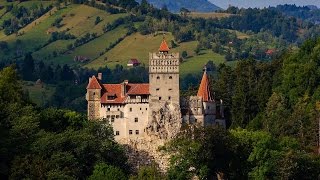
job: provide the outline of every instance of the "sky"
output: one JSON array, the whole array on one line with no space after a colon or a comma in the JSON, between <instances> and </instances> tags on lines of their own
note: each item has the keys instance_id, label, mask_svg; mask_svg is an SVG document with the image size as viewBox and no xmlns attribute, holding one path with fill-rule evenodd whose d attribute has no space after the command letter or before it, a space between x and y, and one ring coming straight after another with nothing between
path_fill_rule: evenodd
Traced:
<instances>
[{"instance_id":1,"label":"sky","mask_svg":"<svg viewBox=\"0 0 320 180\"><path fill-rule=\"evenodd\" d=\"M300 6L305 5L315 5L319 7L320 7L320 0L208 0L210 1L214 4L222 8L227 8L229 4L240 7L262 7L275 6L281 4L295 4Z\"/></svg>"}]
</instances>

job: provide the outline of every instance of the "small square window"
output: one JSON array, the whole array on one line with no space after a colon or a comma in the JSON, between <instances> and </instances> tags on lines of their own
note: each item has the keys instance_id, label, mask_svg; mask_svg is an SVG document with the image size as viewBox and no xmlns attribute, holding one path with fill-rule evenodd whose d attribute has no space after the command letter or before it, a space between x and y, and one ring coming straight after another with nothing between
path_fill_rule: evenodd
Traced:
<instances>
[{"instance_id":1,"label":"small square window","mask_svg":"<svg viewBox=\"0 0 320 180\"><path fill-rule=\"evenodd\" d=\"M121 134L120 133L119 131L116 131L116 134L117 136Z\"/></svg>"},{"instance_id":2,"label":"small square window","mask_svg":"<svg viewBox=\"0 0 320 180\"><path fill-rule=\"evenodd\" d=\"M160 89L161 88L157 88L156 91L159 91Z\"/></svg>"},{"instance_id":3,"label":"small square window","mask_svg":"<svg viewBox=\"0 0 320 180\"><path fill-rule=\"evenodd\" d=\"M113 123L115 118L113 115L111 118L111 122Z\"/></svg>"},{"instance_id":4,"label":"small square window","mask_svg":"<svg viewBox=\"0 0 320 180\"><path fill-rule=\"evenodd\" d=\"M139 134L139 130L137 130L135 132L137 136Z\"/></svg>"},{"instance_id":5,"label":"small square window","mask_svg":"<svg viewBox=\"0 0 320 180\"><path fill-rule=\"evenodd\" d=\"M107 119L111 118L110 117L110 115L107 115Z\"/></svg>"},{"instance_id":6,"label":"small square window","mask_svg":"<svg viewBox=\"0 0 320 180\"><path fill-rule=\"evenodd\" d=\"M142 108L139 109L142 110Z\"/></svg>"},{"instance_id":7,"label":"small square window","mask_svg":"<svg viewBox=\"0 0 320 180\"><path fill-rule=\"evenodd\" d=\"M148 110L148 108L145 109Z\"/></svg>"},{"instance_id":8,"label":"small square window","mask_svg":"<svg viewBox=\"0 0 320 180\"><path fill-rule=\"evenodd\" d=\"M170 76L169 79L172 79L172 76Z\"/></svg>"},{"instance_id":9,"label":"small square window","mask_svg":"<svg viewBox=\"0 0 320 180\"><path fill-rule=\"evenodd\" d=\"M129 112L132 112L132 108L128 109L131 111Z\"/></svg>"},{"instance_id":10,"label":"small square window","mask_svg":"<svg viewBox=\"0 0 320 180\"><path fill-rule=\"evenodd\" d=\"M134 121L137 122L138 122L138 118L136 117Z\"/></svg>"},{"instance_id":11,"label":"small square window","mask_svg":"<svg viewBox=\"0 0 320 180\"><path fill-rule=\"evenodd\" d=\"M132 135L133 131L132 133L132 130L129 130L129 134Z\"/></svg>"},{"instance_id":12,"label":"small square window","mask_svg":"<svg viewBox=\"0 0 320 180\"><path fill-rule=\"evenodd\" d=\"M116 115L116 118L119 118L119 115Z\"/></svg>"},{"instance_id":13,"label":"small square window","mask_svg":"<svg viewBox=\"0 0 320 180\"><path fill-rule=\"evenodd\" d=\"M163 98L159 97L159 101L160 100Z\"/></svg>"},{"instance_id":14,"label":"small square window","mask_svg":"<svg viewBox=\"0 0 320 180\"><path fill-rule=\"evenodd\" d=\"M107 111L110 111L110 108L107 108Z\"/></svg>"},{"instance_id":15,"label":"small square window","mask_svg":"<svg viewBox=\"0 0 320 180\"><path fill-rule=\"evenodd\" d=\"M171 100L171 96L170 97L169 95L168 100Z\"/></svg>"}]
</instances>

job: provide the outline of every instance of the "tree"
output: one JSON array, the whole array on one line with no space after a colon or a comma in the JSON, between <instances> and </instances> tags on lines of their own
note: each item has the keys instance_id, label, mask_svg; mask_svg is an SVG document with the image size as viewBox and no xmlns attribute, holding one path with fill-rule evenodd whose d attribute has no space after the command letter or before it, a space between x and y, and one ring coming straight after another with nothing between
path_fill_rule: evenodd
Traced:
<instances>
[{"instance_id":1,"label":"tree","mask_svg":"<svg viewBox=\"0 0 320 180\"><path fill-rule=\"evenodd\" d=\"M97 16L95 21L95 25L96 25L102 21L100 17L98 16Z\"/></svg>"},{"instance_id":2,"label":"tree","mask_svg":"<svg viewBox=\"0 0 320 180\"><path fill-rule=\"evenodd\" d=\"M106 163L99 163L101 164L97 164L94 168L93 174L89 177L89 180L106 180L104 179L113 180L120 180L127 179L127 177L122 171L120 168L105 164Z\"/></svg>"},{"instance_id":3,"label":"tree","mask_svg":"<svg viewBox=\"0 0 320 180\"><path fill-rule=\"evenodd\" d=\"M183 51L181 55L183 57L181 58L185 58L184 59L188 57L188 55L186 51Z\"/></svg>"},{"instance_id":4,"label":"tree","mask_svg":"<svg viewBox=\"0 0 320 180\"><path fill-rule=\"evenodd\" d=\"M189 10L185 8L181 8L180 11L180 15L185 18L186 18L189 13L190 15L190 11Z\"/></svg>"},{"instance_id":5,"label":"tree","mask_svg":"<svg viewBox=\"0 0 320 180\"><path fill-rule=\"evenodd\" d=\"M21 70L23 79L29 81L33 81L35 80L34 75L35 69L34 60L31 54L32 53L27 53L29 54L26 54L22 64Z\"/></svg>"}]
</instances>

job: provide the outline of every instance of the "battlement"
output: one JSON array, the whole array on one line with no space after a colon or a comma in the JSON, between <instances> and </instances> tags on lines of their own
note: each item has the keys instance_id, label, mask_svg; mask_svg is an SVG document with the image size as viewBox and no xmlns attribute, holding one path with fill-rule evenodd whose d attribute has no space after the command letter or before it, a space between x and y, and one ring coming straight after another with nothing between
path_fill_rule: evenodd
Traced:
<instances>
[{"instance_id":1,"label":"battlement","mask_svg":"<svg viewBox=\"0 0 320 180\"><path fill-rule=\"evenodd\" d=\"M179 72L179 63L180 65L179 58L179 53L166 53L160 52L158 53L149 53L149 72L150 74L159 73L171 73L178 74Z\"/></svg>"}]
</instances>

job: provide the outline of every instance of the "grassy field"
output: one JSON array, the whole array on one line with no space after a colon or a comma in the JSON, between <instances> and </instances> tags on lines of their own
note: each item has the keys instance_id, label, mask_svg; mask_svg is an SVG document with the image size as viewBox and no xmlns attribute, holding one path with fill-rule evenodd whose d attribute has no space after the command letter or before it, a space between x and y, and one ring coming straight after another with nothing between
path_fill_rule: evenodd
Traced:
<instances>
[{"instance_id":1,"label":"grassy field","mask_svg":"<svg viewBox=\"0 0 320 180\"><path fill-rule=\"evenodd\" d=\"M78 47L72 51L66 54L57 57L49 61L51 61L55 63L74 63L73 60L75 56L83 56L91 59L95 59L99 57L101 52L104 52L107 47L109 47L109 44L114 42L119 38L124 36L127 32L127 30L122 26L119 27L111 31L104 34L98 38L95 39L83 45ZM100 65L103 66L103 64Z\"/></svg>"},{"instance_id":2,"label":"grassy field","mask_svg":"<svg viewBox=\"0 0 320 180\"><path fill-rule=\"evenodd\" d=\"M85 66L87 67L96 69L102 66L108 65L108 67L113 67L117 64L122 64L120 65L126 66L127 62L132 58L137 58L141 63L148 64L148 60L149 56L148 53L151 52L158 51L159 46L163 38L162 34L157 36L149 35L144 36L138 33L136 33L126 38L115 47L97 59ZM166 37L167 42L170 42L173 38L172 34L167 34ZM109 60L105 61L105 59L106 58Z\"/></svg>"},{"instance_id":3,"label":"grassy field","mask_svg":"<svg viewBox=\"0 0 320 180\"><path fill-rule=\"evenodd\" d=\"M91 68L97 69L106 65L111 68L115 67L116 64L120 64L126 67L128 60L132 58L136 58L142 63L148 65L149 56L148 55L149 52L157 52L163 37L162 35L155 36L151 35L144 36L138 33L136 33L126 38L121 42L114 48L102 56L86 65L86 67ZM201 51L199 55L194 54L194 49L196 49L198 42L194 41L189 42L180 43L178 47L171 49L171 52L179 52L186 51L189 57L181 65L180 69L181 75L185 75L189 73L196 73L201 72L204 65L210 60L217 64L224 63L225 61L224 56L214 53L210 50ZM165 37L170 47L170 42L174 37L169 33L165 35ZM107 60L103 59L107 56Z\"/></svg>"},{"instance_id":4,"label":"grassy field","mask_svg":"<svg viewBox=\"0 0 320 180\"><path fill-rule=\"evenodd\" d=\"M11 3L7 2L0 2L0 5L4 5L5 6L10 4L17 5L18 5L18 7L22 6L29 9L30 8L34 6L40 6L38 5L42 4L44 8L45 8L54 3L53 1L27 1L19 3L20 2L16 1ZM0 24L2 24L4 20L6 20L11 19L12 15L10 12L4 13L6 12L6 8L4 8L0 10ZM1 0L4 1L6 0Z\"/></svg>"},{"instance_id":5,"label":"grassy field","mask_svg":"<svg viewBox=\"0 0 320 180\"><path fill-rule=\"evenodd\" d=\"M218 54L214 53L210 50L204 50L200 51L199 55L189 58L188 58L183 62L181 63L180 68L180 74L183 76L189 73L194 74L192 73L197 73L202 72L203 67L206 65L209 60L212 60L214 64L218 65L222 63L225 63L225 59L223 55Z\"/></svg>"},{"instance_id":6,"label":"grassy field","mask_svg":"<svg viewBox=\"0 0 320 180\"><path fill-rule=\"evenodd\" d=\"M216 12L209 13L193 12L191 12L188 16L195 18L203 18L207 19L212 18L218 18L218 19L226 17L232 16L232 14L224 13L214 13Z\"/></svg>"},{"instance_id":7,"label":"grassy field","mask_svg":"<svg viewBox=\"0 0 320 180\"><path fill-rule=\"evenodd\" d=\"M229 32L235 32L237 36L237 38L241 39L245 39L250 38L250 35L244 33L239 31L233 30L228 29Z\"/></svg>"},{"instance_id":8,"label":"grassy field","mask_svg":"<svg viewBox=\"0 0 320 180\"><path fill-rule=\"evenodd\" d=\"M61 23L63 26L60 28L53 27L48 30L51 31L61 31L68 30L68 32L78 37L83 35L87 33L96 33L99 35L103 34L103 28L107 23L111 23L118 18L126 16L128 14L114 14L112 15L102 10L97 9L89 6L83 5L81 5L76 8L74 8L66 14L63 15L63 20ZM95 21L98 16L100 17L102 21L99 24L95 25Z\"/></svg>"},{"instance_id":9,"label":"grassy field","mask_svg":"<svg viewBox=\"0 0 320 180\"><path fill-rule=\"evenodd\" d=\"M97 58L104 49L108 47L110 43L123 36L126 32L124 28L120 28L115 31L109 32L107 34L103 34L103 28L107 23L111 23L115 20L121 17L127 16L127 14L116 14L112 15L104 11L84 5L70 5L59 10L54 8L49 12L42 16L19 31L19 32L23 32L23 35L17 36L14 34L6 36L0 32L0 40L7 41L11 47L14 46L15 41L18 39L22 41L21 49L25 52L33 51L38 47L45 45L51 37L50 32L67 30L69 33L74 35L78 38L87 33L96 33L100 37L77 48L70 54L60 54L60 52L65 52L68 45L74 43L75 40L59 40L47 45L32 54L38 59L59 63L73 63L73 57L76 55L80 55L87 56L91 59ZM59 17L63 17L62 23L64 25L60 28L52 27L52 23ZM101 22L95 25L95 21L98 16L101 18ZM53 55L54 50L58 55L55 59Z\"/></svg>"},{"instance_id":10,"label":"grassy field","mask_svg":"<svg viewBox=\"0 0 320 180\"><path fill-rule=\"evenodd\" d=\"M35 83L33 82L28 81L24 81L23 84L23 89L27 91L28 91L31 101L35 103L40 106L44 104L48 99L50 99L53 94L54 93L55 87L48 85L43 85L43 87L42 87L39 85L35 85Z\"/></svg>"},{"instance_id":11,"label":"grassy field","mask_svg":"<svg viewBox=\"0 0 320 180\"><path fill-rule=\"evenodd\" d=\"M14 42L19 38L22 42L23 52L33 51L35 48L40 47L47 43L50 37L50 34L47 34L47 30L51 27L51 25L57 17L59 17L68 12L72 9L79 5L71 5L67 7L55 12L55 13L50 16L50 15L46 14L44 20L39 23L36 24L32 23L33 27L28 30L27 32L27 29L23 35L18 37L14 34L5 37L0 40L4 40L8 42L10 46L13 46ZM28 42L29 43L24 43L24 42ZM28 28L30 27L25 27Z\"/></svg>"}]
</instances>

